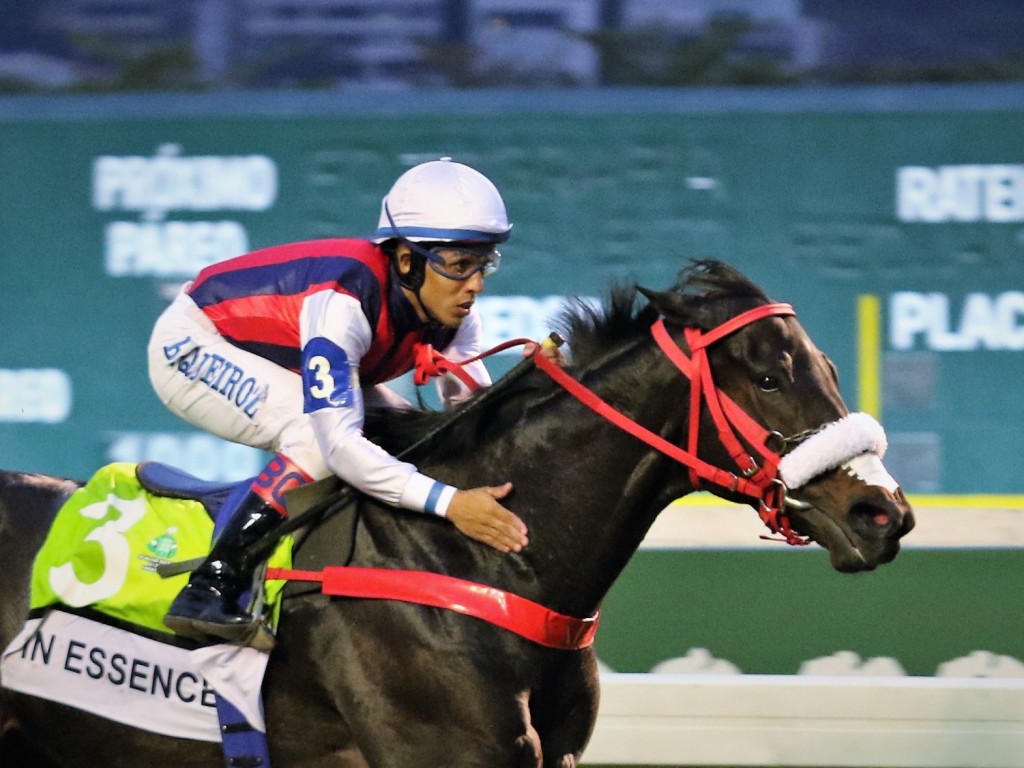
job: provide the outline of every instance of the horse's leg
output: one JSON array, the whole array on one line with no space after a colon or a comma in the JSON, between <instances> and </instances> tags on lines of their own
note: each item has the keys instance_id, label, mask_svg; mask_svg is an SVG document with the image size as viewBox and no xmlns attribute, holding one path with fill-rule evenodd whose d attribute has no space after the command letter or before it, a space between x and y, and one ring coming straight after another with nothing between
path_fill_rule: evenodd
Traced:
<instances>
[{"instance_id":1,"label":"horse's leg","mask_svg":"<svg viewBox=\"0 0 1024 768\"><path fill-rule=\"evenodd\" d=\"M14 694L14 701L25 732L45 755L62 768L135 768L143 765L149 768L207 768L223 763L223 755L219 744L162 736L108 720L80 710L33 697Z\"/></svg>"},{"instance_id":2,"label":"horse's leg","mask_svg":"<svg viewBox=\"0 0 1024 768\"><path fill-rule=\"evenodd\" d=\"M529 722L527 686L508 679L514 667L505 665L510 649L495 646L495 636L504 641L507 633L473 619L396 602L329 600L317 597L285 602L277 645L268 670L266 710L274 763L313 768L344 768L370 766L377 768L421 768L425 765L465 768L540 767L540 744ZM485 640L464 636L470 622L486 636Z\"/></svg>"},{"instance_id":3,"label":"horse's leg","mask_svg":"<svg viewBox=\"0 0 1024 768\"><path fill-rule=\"evenodd\" d=\"M358 699L376 699L371 707L350 718L355 736L367 757L368 763L376 768L418 768L425 765L444 765L448 768L541 768L542 748L539 736L529 720L528 693L492 666L483 671L474 664L464 647L445 654L431 654L429 660L414 652L362 672L354 691Z\"/></svg>"},{"instance_id":4,"label":"horse's leg","mask_svg":"<svg viewBox=\"0 0 1024 768\"><path fill-rule=\"evenodd\" d=\"M10 718L6 720L0 719L0 766L8 766L20 768L60 768L57 764L49 760L28 742L15 721Z\"/></svg>"},{"instance_id":5,"label":"horse's leg","mask_svg":"<svg viewBox=\"0 0 1024 768\"><path fill-rule=\"evenodd\" d=\"M491 768L576 768L596 722L599 692L596 656L593 651L555 651L527 645L507 634L495 644L493 636L504 631L484 625L470 625L468 636L441 649L407 647L402 656L363 671L369 689L382 692L387 711L375 713L370 734L363 734L356 723L354 729L372 765L405 767L441 763L454 768L474 768L483 764ZM456 621L471 621L457 616Z\"/></svg>"},{"instance_id":6,"label":"horse's leg","mask_svg":"<svg viewBox=\"0 0 1024 768\"><path fill-rule=\"evenodd\" d=\"M349 730L338 702L339 670L346 666L348 656L343 647L344 630L325 627L329 598L318 596L288 599L282 612L277 643L269 662L264 689L265 713L273 763L296 768L369 768Z\"/></svg>"},{"instance_id":7,"label":"horse's leg","mask_svg":"<svg viewBox=\"0 0 1024 768\"><path fill-rule=\"evenodd\" d=\"M55 763L51 762L26 741L22 733L16 729L10 729L0 737L0 765L16 768L61 768Z\"/></svg>"},{"instance_id":8,"label":"horse's leg","mask_svg":"<svg viewBox=\"0 0 1024 768\"><path fill-rule=\"evenodd\" d=\"M544 675L542 686L531 695L531 709L532 721L543 742L543 768L575 768L590 737L597 717L599 697L599 679L596 656L592 648L566 655L560 666Z\"/></svg>"},{"instance_id":9,"label":"horse's leg","mask_svg":"<svg viewBox=\"0 0 1024 768\"><path fill-rule=\"evenodd\" d=\"M42 476L0 471L0 649L4 648L20 631L27 617L32 563L60 506L78 486L74 482Z\"/></svg>"},{"instance_id":10,"label":"horse's leg","mask_svg":"<svg viewBox=\"0 0 1024 768\"><path fill-rule=\"evenodd\" d=\"M20 631L27 617L32 562L46 535L56 513L65 500L78 486L74 482L38 475L0 471L0 653ZM16 715L11 694L0 687L0 765L40 768L55 768L55 764L48 761L31 746L30 733Z\"/></svg>"}]
</instances>

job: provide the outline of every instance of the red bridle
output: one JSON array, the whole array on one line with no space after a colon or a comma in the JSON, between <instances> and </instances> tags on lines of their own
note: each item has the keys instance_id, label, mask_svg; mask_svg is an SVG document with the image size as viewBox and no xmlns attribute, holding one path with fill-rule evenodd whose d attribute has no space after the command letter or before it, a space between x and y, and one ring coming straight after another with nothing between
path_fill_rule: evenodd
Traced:
<instances>
[{"instance_id":1,"label":"red bridle","mask_svg":"<svg viewBox=\"0 0 1024 768\"><path fill-rule=\"evenodd\" d=\"M688 467L693 486L699 489L701 480L757 500L759 516L769 529L791 545L805 545L810 541L793 531L784 510L786 489L778 474L782 445L776 450L770 447L769 442L781 443L781 435L761 426L730 398L718 389L713 379L707 352L711 345L754 321L773 316L796 316L790 304L772 303L743 312L706 333L695 328L683 329L692 356L688 356L673 342L661 318L651 327L652 335L663 352L691 382L689 426L687 450L678 447L619 412L552 362L535 351L533 358L537 366L581 402L612 423L667 456ZM716 467L698 458L701 404L705 404L716 426L719 438L737 467L739 474ZM758 456L753 457L740 439L745 441Z\"/></svg>"}]
</instances>

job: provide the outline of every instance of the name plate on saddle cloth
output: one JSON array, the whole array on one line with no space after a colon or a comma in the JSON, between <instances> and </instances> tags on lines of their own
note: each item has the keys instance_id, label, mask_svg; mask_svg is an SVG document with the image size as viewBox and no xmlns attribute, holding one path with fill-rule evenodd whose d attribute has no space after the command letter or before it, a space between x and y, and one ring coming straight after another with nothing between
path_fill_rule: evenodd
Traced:
<instances>
[{"instance_id":1,"label":"name plate on saddle cloth","mask_svg":"<svg viewBox=\"0 0 1024 768\"><path fill-rule=\"evenodd\" d=\"M258 731L266 732L260 702L260 690L268 655L255 649L229 645L217 645L190 651L54 608L41 618L31 619L7 648L0 664L0 677L5 688L63 704L121 723L167 736L219 743L222 739L214 692L230 701Z\"/></svg>"},{"instance_id":2,"label":"name plate on saddle cloth","mask_svg":"<svg viewBox=\"0 0 1024 768\"><path fill-rule=\"evenodd\" d=\"M199 503L148 495L135 479L135 465L119 463L102 468L62 506L34 563L31 600L32 617L0 657L0 684L6 688L71 706L108 719L164 735L214 742L222 741L215 696L228 700L256 730L265 731L259 690L269 655L251 648L222 644L190 650L180 645L161 622L168 605L187 580L185 574L165 580L156 573L157 564L206 556L214 525ZM267 601L278 599L284 582L268 584ZM271 561L290 563L290 547L282 546ZM141 635L124 628L129 623L143 628Z\"/></svg>"}]
</instances>

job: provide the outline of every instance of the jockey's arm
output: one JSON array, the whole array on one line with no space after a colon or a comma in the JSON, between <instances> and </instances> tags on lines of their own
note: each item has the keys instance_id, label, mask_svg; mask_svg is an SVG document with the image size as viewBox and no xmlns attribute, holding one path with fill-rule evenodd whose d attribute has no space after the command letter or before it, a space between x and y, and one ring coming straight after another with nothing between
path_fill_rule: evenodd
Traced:
<instances>
[{"instance_id":1,"label":"jockey's arm","mask_svg":"<svg viewBox=\"0 0 1024 768\"><path fill-rule=\"evenodd\" d=\"M414 465L396 458L363 436L364 401L359 382L359 361L370 345L371 330L358 301L351 297L333 292L324 292L307 298L303 311L303 381L305 404L322 454L331 471L359 490L390 505L446 517L463 533L502 551L517 551L526 545L526 531L522 521L497 501L511 491L511 484L462 491L420 473Z\"/></svg>"}]
</instances>

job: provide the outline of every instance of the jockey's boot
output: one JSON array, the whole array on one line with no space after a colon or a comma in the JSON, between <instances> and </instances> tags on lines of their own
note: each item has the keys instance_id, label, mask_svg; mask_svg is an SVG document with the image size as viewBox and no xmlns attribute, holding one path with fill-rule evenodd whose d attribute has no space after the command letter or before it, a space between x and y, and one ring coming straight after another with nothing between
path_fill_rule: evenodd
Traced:
<instances>
[{"instance_id":1,"label":"jockey's boot","mask_svg":"<svg viewBox=\"0 0 1024 768\"><path fill-rule=\"evenodd\" d=\"M249 615L239 604L240 596L251 588L256 562L246 556L246 548L280 525L285 518L251 490L245 496L214 544L206 560L193 572L187 585L175 598L164 618L164 624L179 635L199 640L215 638L230 642L240 642L254 629L253 624L260 619Z\"/></svg>"},{"instance_id":2,"label":"jockey's boot","mask_svg":"<svg viewBox=\"0 0 1024 768\"><path fill-rule=\"evenodd\" d=\"M261 616L252 616L239 603L239 598L252 587L254 572L259 560L250 555L248 548L281 525L287 517L282 495L284 491L308 482L311 478L284 457L279 454L253 483L221 531L205 561L194 570L187 585L175 598L164 618L164 624L178 635L204 641L212 639L247 645L257 645L252 638L259 636L266 638L269 632Z\"/></svg>"}]
</instances>

